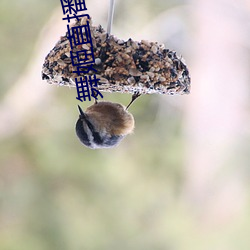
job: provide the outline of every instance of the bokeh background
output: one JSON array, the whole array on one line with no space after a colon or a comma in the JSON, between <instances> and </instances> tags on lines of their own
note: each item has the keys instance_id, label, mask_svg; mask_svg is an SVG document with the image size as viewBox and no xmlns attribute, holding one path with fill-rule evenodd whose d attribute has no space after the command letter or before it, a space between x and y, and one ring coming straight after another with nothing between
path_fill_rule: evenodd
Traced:
<instances>
[{"instance_id":1,"label":"bokeh background","mask_svg":"<svg viewBox=\"0 0 250 250\"><path fill-rule=\"evenodd\" d=\"M124 140L116 149L92 150L82 147L75 136L74 127L78 116L77 109L76 90L65 87L52 86L41 80L41 69L44 58L57 41L66 31L66 22L62 21L63 14L59 0L23 0L15 1L1 0L0 5L0 206L0 250L108 250L112 249L129 250L250 250L250 244L250 80L250 0L136 0L116 0L113 34L122 39L128 39L157 41L183 55L190 70L192 81L192 90L189 96L171 96L149 95L140 97L130 109L136 120L135 133ZM101 24L106 27L109 0L86 0L88 11L96 25ZM105 99L126 105L132 96L124 94L104 94ZM86 102L82 105L84 109L91 104Z\"/></svg>"}]
</instances>

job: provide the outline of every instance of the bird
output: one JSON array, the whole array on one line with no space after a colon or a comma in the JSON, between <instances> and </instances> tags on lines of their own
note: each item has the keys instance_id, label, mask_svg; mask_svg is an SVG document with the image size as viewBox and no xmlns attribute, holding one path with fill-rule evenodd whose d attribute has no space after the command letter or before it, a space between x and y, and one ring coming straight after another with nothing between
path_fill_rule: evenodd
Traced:
<instances>
[{"instance_id":1,"label":"bird","mask_svg":"<svg viewBox=\"0 0 250 250\"><path fill-rule=\"evenodd\" d=\"M76 134L83 145L91 149L110 148L117 146L121 141L127 135L132 133L134 129L135 123L133 115L128 111L128 109L135 99L141 95L137 91L132 97L132 99L128 106L126 107L121 104L108 101L101 101L99 102L95 101L95 103L86 109L85 113L78 104L79 113L79 117L77 121L75 126Z\"/></svg>"}]
</instances>

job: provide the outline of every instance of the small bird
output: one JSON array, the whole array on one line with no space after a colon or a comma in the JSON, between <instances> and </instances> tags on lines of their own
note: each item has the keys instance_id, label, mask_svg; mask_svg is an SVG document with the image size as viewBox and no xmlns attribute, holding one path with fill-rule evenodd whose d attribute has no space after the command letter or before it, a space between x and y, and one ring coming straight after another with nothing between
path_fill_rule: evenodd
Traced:
<instances>
[{"instance_id":1,"label":"small bird","mask_svg":"<svg viewBox=\"0 0 250 250\"><path fill-rule=\"evenodd\" d=\"M136 93L132 96L132 99L127 108L119 103L114 103L106 101L96 102L94 104L87 108L85 113L78 104L78 107L80 114L75 127L76 133L82 144L89 148L93 149L104 148L110 148L118 145L121 140L127 135L132 133L134 128L134 119L131 113L128 112L127 109L140 94Z\"/></svg>"}]
</instances>

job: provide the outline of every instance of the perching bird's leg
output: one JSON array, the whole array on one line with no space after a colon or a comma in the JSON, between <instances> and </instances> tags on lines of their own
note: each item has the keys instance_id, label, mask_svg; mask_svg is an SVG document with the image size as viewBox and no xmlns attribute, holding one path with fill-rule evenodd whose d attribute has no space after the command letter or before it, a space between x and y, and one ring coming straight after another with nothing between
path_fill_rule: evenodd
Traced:
<instances>
[{"instance_id":1,"label":"perching bird's leg","mask_svg":"<svg viewBox=\"0 0 250 250\"><path fill-rule=\"evenodd\" d=\"M135 100L140 96L142 95L138 92L140 91L138 91L136 92L132 95L132 99L131 102L127 105L126 110L128 110L128 109Z\"/></svg>"},{"instance_id":2,"label":"perching bird's leg","mask_svg":"<svg viewBox=\"0 0 250 250\"><path fill-rule=\"evenodd\" d=\"M92 90L92 96L94 97L95 101L94 105L95 104L99 103L98 102L97 95L98 97L98 92L96 90Z\"/></svg>"}]
</instances>

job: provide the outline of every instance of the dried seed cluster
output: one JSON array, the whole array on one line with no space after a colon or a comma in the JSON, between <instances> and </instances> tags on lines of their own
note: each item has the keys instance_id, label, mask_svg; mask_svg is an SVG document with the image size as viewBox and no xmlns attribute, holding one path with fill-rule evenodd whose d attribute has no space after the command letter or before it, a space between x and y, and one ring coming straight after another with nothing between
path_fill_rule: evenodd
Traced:
<instances>
[{"instance_id":1,"label":"dried seed cluster","mask_svg":"<svg viewBox=\"0 0 250 250\"><path fill-rule=\"evenodd\" d=\"M97 78L100 78L98 85L99 90L109 92L133 93L138 90L141 94L161 93L159 94L187 94L190 90L190 79L188 70L182 58L176 55L176 52L164 48L164 46L154 42L149 42L144 40L137 42L131 39L124 41L106 33L104 29L100 26L96 27L92 26L91 19L90 24L95 61L93 68L98 72L90 71L89 74L96 74ZM72 66L70 55L71 48L70 43L67 37L68 33L61 38L47 56L43 65L42 74L42 79L46 80L50 83L54 84L75 86L75 78L80 76L72 71L77 71L76 67ZM72 26L78 26L86 24L87 18L82 18ZM78 47L73 48L73 52L83 48L88 50L89 46L85 44Z\"/></svg>"}]
</instances>

